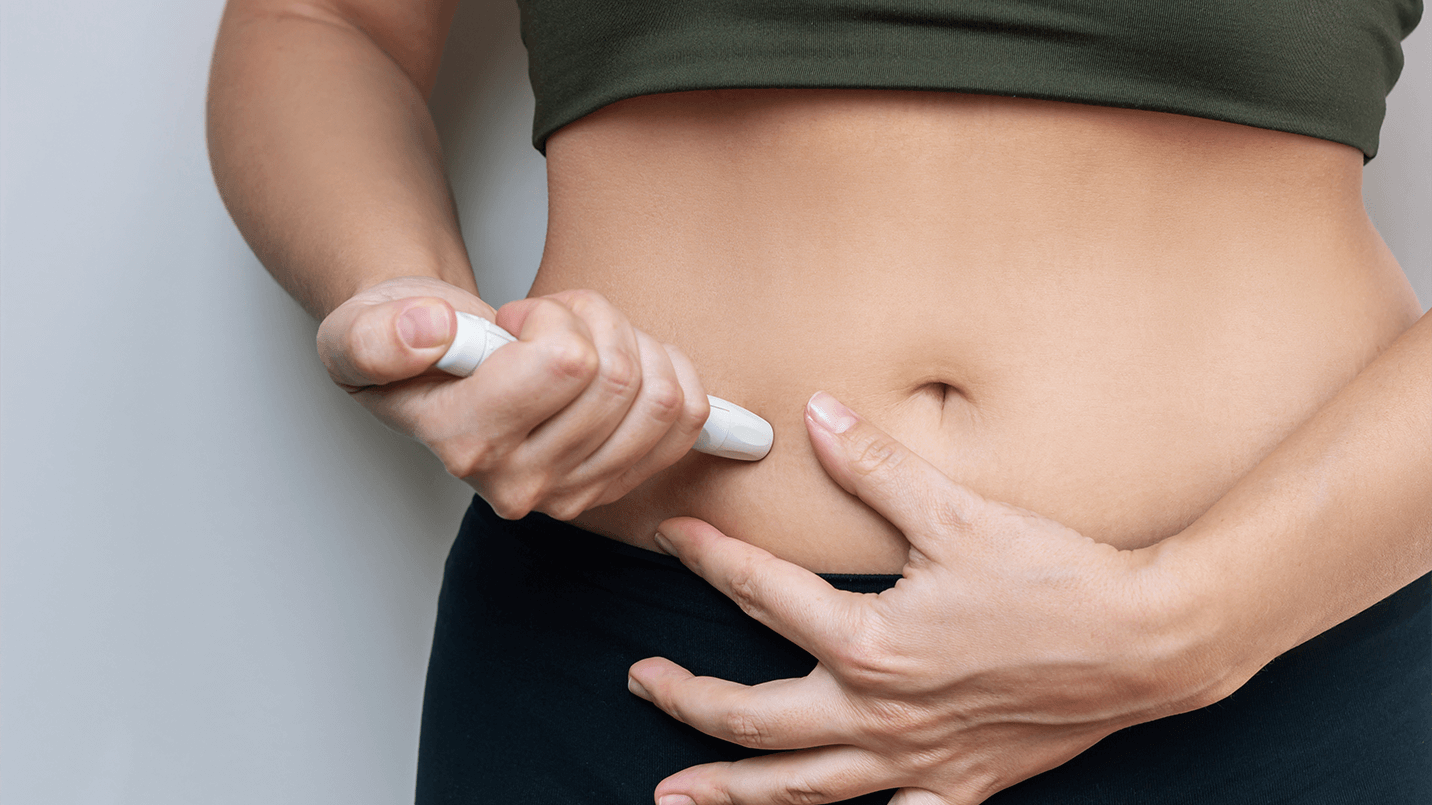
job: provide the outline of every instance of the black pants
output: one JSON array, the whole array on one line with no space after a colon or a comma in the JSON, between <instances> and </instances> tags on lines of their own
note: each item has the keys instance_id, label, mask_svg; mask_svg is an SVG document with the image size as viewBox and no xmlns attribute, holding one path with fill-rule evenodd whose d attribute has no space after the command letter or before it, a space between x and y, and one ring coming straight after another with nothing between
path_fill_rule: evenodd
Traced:
<instances>
[{"instance_id":1,"label":"black pants","mask_svg":"<svg viewBox=\"0 0 1432 805\"><path fill-rule=\"evenodd\" d=\"M687 728L626 691L626 668L641 658L664 655L695 673L750 683L803 675L815 665L812 657L755 621L673 558L625 546L540 515L504 522L476 498L449 556L440 602L423 711L417 803L650 805L657 781L690 765L759 754ZM1432 578L1426 576L1376 606L1274 661L1231 697L1208 708L1119 731L1066 764L993 796L991 805L1121 805L1128 803L1371 805L1432 804ZM825 577L841 589L875 593L892 585L896 576L830 575ZM851 801L884 804L890 791Z\"/></svg>"}]
</instances>

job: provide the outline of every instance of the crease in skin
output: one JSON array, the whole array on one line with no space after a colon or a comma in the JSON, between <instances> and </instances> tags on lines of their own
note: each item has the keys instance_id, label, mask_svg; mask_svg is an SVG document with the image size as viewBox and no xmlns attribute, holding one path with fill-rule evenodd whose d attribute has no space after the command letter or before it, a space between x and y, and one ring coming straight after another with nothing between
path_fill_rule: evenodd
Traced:
<instances>
[{"instance_id":1,"label":"crease in skin","mask_svg":"<svg viewBox=\"0 0 1432 805\"><path fill-rule=\"evenodd\" d=\"M777 437L770 457L752 466L688 457L616 503L584 514L576 524L645 548L660 519L689 514L811 569L835 572L898 572L907 546L899 532L826 476L808 442L802 413L812 392L826 391L981 495L1048 516L1119 549L1151 544L1182 529L1418 317L1421 308L1360 206L1361 155L1353 148L1289 134L1160 113L946 93L862 91L726 90L642 97L618 102L560 130L548 142L550 229L534 295L583 286L604 293L638 327L690 356L707 390L770 420Z\"/></svg>"}]
</instances>

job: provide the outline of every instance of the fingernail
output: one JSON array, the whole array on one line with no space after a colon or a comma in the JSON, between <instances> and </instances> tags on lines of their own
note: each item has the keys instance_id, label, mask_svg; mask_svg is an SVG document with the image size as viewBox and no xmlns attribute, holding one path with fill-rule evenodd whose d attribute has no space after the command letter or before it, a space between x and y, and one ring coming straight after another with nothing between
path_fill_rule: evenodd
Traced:
<instances>
[{"instance_id":1,"label":"fingernail","mask_svg":"<svg viewBox=\"0 0 1432 805\"><path fill-rule=\"evenodd\" d=\"M670 794L660 797L657 802L657 805L695 805L694 800L683 794Z\"/></svg>"},{"instance_id":2,"label":"fingernail","mask_svg":"<svg viewBox=\"0 0 1432 805\"><path fill-rule=\"evenodd\" d=\"M849 409L825 392L818 392L808 401L808 410L815 422L830 432L839 434L845 432L856 423L856 415Z\"/></svg>"},{"instance_id":3,"label":"fingernail","mask_svg":"<svg viewBox=\"0 0 1432 805\"><path fill-rule=\"evenodd\" d=\"M629 674L628 679L628 688L631 693L647 701L651 701L651 696L647 690Z\"/></svg>"},{"instance_id":4,"label":"fingernail","mask_svg":"<svg viewBox=\"0 0 1432 805\"><path fill-rule=\"evenodd\" d=\"M430 304L421 304L410 308L403 312L397 322L398 335L410 347L417 349L430 348L446 344L449 339L450 317L447 310L440 305Z\"/></svg>"},{"instance_id":5,"label":"fingernail","mask_svg":"<svg viewBox=\"0 0 1432 805\"><path fill-rule=\"evenodd\" d=\"M660 549L665 553L669 555L675 556L675 552L672 545L665 535L658 531L654 536L654 540Z\"/></svg>"}]
</instances>

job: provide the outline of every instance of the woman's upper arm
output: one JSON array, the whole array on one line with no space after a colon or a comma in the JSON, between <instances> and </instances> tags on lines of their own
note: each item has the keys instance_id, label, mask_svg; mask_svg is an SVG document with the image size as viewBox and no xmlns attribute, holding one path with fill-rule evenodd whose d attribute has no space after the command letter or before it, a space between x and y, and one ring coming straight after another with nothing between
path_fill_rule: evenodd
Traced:
<instances>
[{"instance_id":1,"label":"woman's upper arm","mask_svg":"<svg viewBox=\"0 0 1432 805\"><path fill-rule=\"evenodd\" d=\"M225 13L225 25L261 19L298 18L354 29L370 39L393 60L425 95L430 93L435 82L443 47L458 0L229 0Z\"/></svg>"}]
</instances>

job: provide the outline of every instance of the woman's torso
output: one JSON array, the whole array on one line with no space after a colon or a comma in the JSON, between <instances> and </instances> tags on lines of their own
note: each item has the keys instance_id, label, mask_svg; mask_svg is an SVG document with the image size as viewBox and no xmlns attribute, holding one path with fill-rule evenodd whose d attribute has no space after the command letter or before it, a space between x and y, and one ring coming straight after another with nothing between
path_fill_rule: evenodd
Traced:
<instances>
[{"instance_id":1,"label":"woman's torso","mask_svg":"<svg viewBox=\"0 0 1432 805\"><path fill-rule=\"evenodd\" d=\"M906 548L899 532L828 478L810 449L803 422L804 403L816 390L827 390L960 482L987 496L1044 514L1101 541L1128 549L1157 542L1194 519L1419 316L1420 309L1403 275L1364 214L1358 149L1308 137L1177 115L1042 101L934 92L775 89L703 91L639 97L614 104L561 129L547 143L550 207L547 245L533 294L588 287L607 295L638 327L687 352L709 391L763 415L775 428L776 443L767 459L750 465L693 453L618 502L583 514L575 524L648 549L661 519L689 514L816 571L899 572Z\"/></svg>"}]
</instances>

